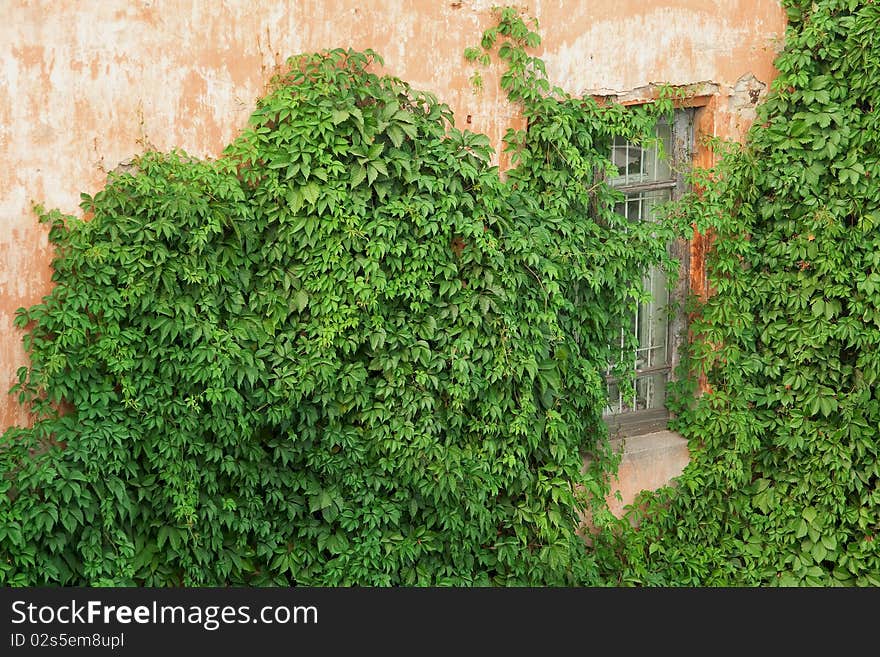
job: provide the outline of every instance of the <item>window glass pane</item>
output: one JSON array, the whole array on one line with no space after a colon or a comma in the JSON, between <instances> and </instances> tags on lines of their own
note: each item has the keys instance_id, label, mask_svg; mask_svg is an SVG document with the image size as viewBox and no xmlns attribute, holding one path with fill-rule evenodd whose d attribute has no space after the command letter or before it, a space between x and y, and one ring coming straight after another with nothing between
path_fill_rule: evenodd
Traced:
<instances>
[{"instance_id":1,"label":"window glass pane","mask_svg":"<svg viewBox=\"0 0 880 657\"><path fill-rule=\"evenodd\" d=\"M612 161L618 172L617 176L611 179L611 185L625 185L645 182L648 178L647 169L650 160L653 156L650 149L646 150L641 146L628 142L619 137L615 137L612 148Z\"/></svg>"},{"instance_id":2,"label":"window glass pane","mask_svg":"<svg viewBox=\"0 0 880 657\"><path fill-rule=\"evenodd\" d=\"M635 221L641 221L643 218L643 202L639 197L629 199L626 203L626 211L625 216L629 219Z\"/></svg>"},{"instance_id":3,"label":"window glass pane","mask_svg":"<svg viewBox=\"0 0 880 657\"><path fill-rule=\"evenodd\" d=\"M627 160L627 155L628 145L626 141L619 137L616 137L614 141L612 159L613 163L618 169L622 176L625 171Z\"/></svg>"},{"instance_id":4,"label":"window glass pane","mask_svg":"<svg viewBox=\"0 0 880 657\"><path fill-rule=\"evenodd\" d=\"M656 210L659 205L668 201L671 199L670 190L659 190L659 191L643 193L638 196L643 204L643 209L640 218L643 220L656 221Z\"/></svg>"},{"instance_id":5,"label":"window glass pane","mask_svg":"<svg viewBox=\"0 0 880 657\"><path fill-rule=\"evenodd\" d=\"M609 414L620 413L622 409L621 406L620 391L618 385L612 382L608 387L608 405L604 413Z\"/></svg>"},{"instance_id":6,"label":"window glass pane","mask_svg":"<svg viewBox=\"0 0 880 657\"><path fill-rule=\"evenodd\" d=\"M627 177L626 176L628 165L628 157L629 145L625 140L620 137L615 137L612 148L612 161L618 172L617 176L611 179L611 184L614 185L626 184Z\"/></svg>"},{"instance_id":7,"label":"window glass pane","mask_svg":"<svg viewBox=\"0 0 880 657\"><path fill-rule=\"evenodd\" d=\"M666 394L666 389L667 375L663 373L650 374L652 375L641 376L636 379L636 398L633 410L647 410L663 408Z\"/></svg>"},{"instance_id":8,"label":"window glass pane","mask_svg":"<svg viewBox=\"0 0 880 657\"><path fill-rule=\"evenodd\" d=\"M636 145L631 145L628 152L627 182L632 183L643 182L645 178L644 173L646 160L644 150Z\"/></svg>"},{"instance_id":9,"label":"window glass pane","mask_svg":"<svg viewBox=\"0 0 880 657\"><path fill-rule=\"evenodd\" d=\"M665 349L667 341L667 328L669 321L669 287L666 273L659 268L653 268L650 283L650 290L652 297L650 314L652 318L652 339L650 343L650 347Z\"/></svg>"},{"instance_id":10,"label":"window glass pane","mask_svg":"<svg viewBox=\"0 0 880 657\"><path fill-rule=\"evenodd\" d=\"M668 156L672 151L672 133L671 126L666 123L658 123L656 130L656 136L661 145L652 144L649 150L649 154L646 158L646 179L654 181L670 179L674 177Z\"/></svg>"}]
</instances>

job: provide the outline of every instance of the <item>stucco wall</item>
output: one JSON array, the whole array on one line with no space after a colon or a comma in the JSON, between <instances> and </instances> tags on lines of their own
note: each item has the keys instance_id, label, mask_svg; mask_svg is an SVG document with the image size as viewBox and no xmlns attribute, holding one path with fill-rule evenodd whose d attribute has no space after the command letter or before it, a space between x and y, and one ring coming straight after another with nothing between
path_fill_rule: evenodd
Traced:
<instances>
[{"instance_id":1,"label":"stucco wall","mask_svg":"<svg viewBox=\"0 0 880 657\"><path fill-rule=\"evenodd\" d=\"M461 57L465 47L477 44L482 30L491 25L493 0L452 1L424 0L369 2L350 0L4 0L0 32L0 265L0 428L28 421L13 397L4 394L15 380L16 370L27 362L13 320L16 308L37 303L50 287L50 254L45 227L39 225L30 209L33 202L77 214L80 193L100 190L107 172L147 147L165 150L177 147L197 156L216 156L243 126L272 73L292 54L334 47L372 48L384 56L387 71L439 96L453 108L459 126L488 134L497 145L507 126L517 123L516 111L498 93L492 73L484 75L485 91L475 96L467 82L473 68ZM777 0L616 0L564 1L533 1L523 8L538 19L544 43L540 52L552 82L574 93L622 94L655 83L712 82L713 95L700 127L708 133L735 137L747 127L753 105L747 101L749 75L765 84L773 78L772 62L784 32L784 14Z\"/></svg>"}]
</instances>

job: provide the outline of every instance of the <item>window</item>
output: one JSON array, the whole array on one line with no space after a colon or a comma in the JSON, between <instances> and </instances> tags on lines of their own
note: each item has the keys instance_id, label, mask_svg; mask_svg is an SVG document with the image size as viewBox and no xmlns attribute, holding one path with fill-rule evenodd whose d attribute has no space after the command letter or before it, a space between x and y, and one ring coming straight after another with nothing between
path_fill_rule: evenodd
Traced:
<instances>
[{"instance_id":1,"label":"window","mask_svg":"<svg viewBox=\"0 0 880 657\"><path fill-rule=\"evenodd\" d=\"M626 385L607 373L609 401L605 411L605 420L612 432L632 435L664 429L669 415L665 405L668 386L678 361L680 345L685 333L685 321L681 308L688 286L688 249L686 243L669 244L672 255L679 261L681 268L675 287L670 289L666 274L659 267L652 267L643 278L645 288L652 300L640 304L624 330L633 332L636 341L633 385ZM638 221L653 221L659 204L678 198L684 191L684 172L692 158L693 109L677 110L672 120L658 124L656 137L663 143L663 155L655 144L637 145L618 137L612 145L612 159L619 173L610 183L625 194L625 200L616 207L617 213ZM622 331L620 346L624 348L627 337Z\"/></svg>"}]
</instances>

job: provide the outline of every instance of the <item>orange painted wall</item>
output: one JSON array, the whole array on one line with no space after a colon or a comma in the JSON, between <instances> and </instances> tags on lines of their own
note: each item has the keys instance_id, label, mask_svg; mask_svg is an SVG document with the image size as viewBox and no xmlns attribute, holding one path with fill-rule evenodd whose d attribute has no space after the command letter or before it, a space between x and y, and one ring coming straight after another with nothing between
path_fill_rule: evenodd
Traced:
<instances>
[{"instance_id":1,"label":"orange painted wall","mask_svg":"<svg viewBox=\"0 0 880 657\"><path fill-rule=\"evenodd\" d=\"M96 193L109 171L147 146L161 150L179 148L198 156L216 156L244 125L272 72L290 55L332 47L372 48L384 56L387 71L436 94L453 108L458 126L485 133L498 145L507 126L518 123L516 112L498 92L491 72L484 75L485 90L476 96L467 82L473 68L462 58L463 48L478 43L480 32L491 25L493 0L393 0L379 3L345 0L4 0L0 32L0 265L0 429L28 421L13 397L4 394L15 380L16 370L27 362L13 320L16 308L36 303L49 290L51 254L45 231L30 210L33 201L78 214L79 192ZM781 43L785 22L778 0L535 0L521 6L538 19L544 44L538 54L545 60L551 81L573 93L621 93L653 83L685 84L705 81L718 85L703 127L716 135L738 137L751 118L736 101L736 82L749 73L766 84L774 75L772 62Z\"/></svg>"}]
</instances>

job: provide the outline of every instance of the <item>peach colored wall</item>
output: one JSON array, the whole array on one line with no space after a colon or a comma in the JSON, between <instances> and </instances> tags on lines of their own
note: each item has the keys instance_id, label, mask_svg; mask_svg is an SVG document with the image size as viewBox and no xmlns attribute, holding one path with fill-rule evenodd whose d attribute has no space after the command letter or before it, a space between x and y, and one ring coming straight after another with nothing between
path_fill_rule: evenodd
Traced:
<instances>
[{"instance_id":1,"label":"peach colored wall","mask_svg":"<svg viewBox=\"0 0 880 657\"><path fill-rule=\"evenodd\" d=\"M464 47L477 44L482 30L491 25L493 0L395 0L380 2L349 0L4 0L0 32L0 273L0 428L28 420L7 391L25 360L20 333L12 324L16 308L36 303L49 289L51 255L45 231L30 211L32 201L77 214L80 191L93 193L102 187L106 172L147 147L165 150L177 147L199 156L216 156L242 127L271 74L289 55L331 47L373 48L383 55L387 71L439 96L454 109L458 125L488 134L497 145L506 127L517 123L517 112L498 93L491 70L485 77L485 90L476 96L467 83L473 68L462 58ZM721 135L738 135L749 121L748 108L737 102L736 83L750 73L766 84L773 76L772 62L784 31L784 14L777 0L636 0L534 1L522 7L538 19L544 42L539 54L546 62L550 80L572 92L617 94L658 82L681 84L707 81L717 85L707 129Z\"/></svg>"}]
</instances>

